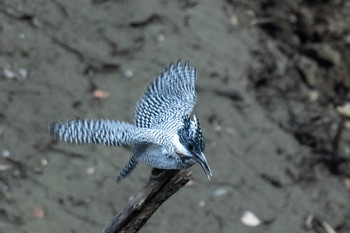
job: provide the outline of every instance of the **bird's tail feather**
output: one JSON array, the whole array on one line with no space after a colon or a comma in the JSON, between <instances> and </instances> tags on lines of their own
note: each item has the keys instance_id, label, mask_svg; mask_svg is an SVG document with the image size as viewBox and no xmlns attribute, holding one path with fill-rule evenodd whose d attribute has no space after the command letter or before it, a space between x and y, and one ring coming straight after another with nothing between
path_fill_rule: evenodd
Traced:
<instances>
[{"instance_id":1,"label":"bird's tail feather","mask_svg":"<svg viewBox=\"0 0 350 233\"><path fill-rule=\"evenodd\" d=\"M127 176L131 174L131 173L136 167L138 163L139 162L135 159L134 155L133 155L120 173L116 180L118 184L122 179L123 179L127 177Z\"/></svg>"},{"instance_id":2,"label":"bird's tail feather","mask_svg":"<svg viewBox=\"0 0 350 233\"><path fill-rule=\"evenodd\" d=\"M62 140L69 143L76 144L103 144L109 146L115 146L128 145L132 143L133 135L135 128L133 125L125 122L114 121L108 120L85 120L76 120L50 123L49 128L51 136L58 140Z\"/></svg>"}]
</instances>

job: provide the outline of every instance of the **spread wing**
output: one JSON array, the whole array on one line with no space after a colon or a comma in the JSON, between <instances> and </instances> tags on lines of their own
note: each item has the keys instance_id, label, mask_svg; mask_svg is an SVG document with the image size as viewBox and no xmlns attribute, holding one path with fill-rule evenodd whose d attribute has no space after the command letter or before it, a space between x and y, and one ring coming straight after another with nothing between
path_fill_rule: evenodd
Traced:
<instances>
[{"instance_id":1,"label":"spread wing","mask_svg":"<svg viewBox=\"0 0 350 233\"><path fill-rule=\"evenodd\" d=\"M135 115L134 122L137 127L148 128L155 128L161 125L176 124L181 124L183 116L191 114L193 108L196 103L196 92L195 88L196 78L196 71L195 67L190 67L188 63L183 64L180 60L176 66L172 65L160 75L154 81L147 89L137 105Z\"/></svg>"}]
</instances>

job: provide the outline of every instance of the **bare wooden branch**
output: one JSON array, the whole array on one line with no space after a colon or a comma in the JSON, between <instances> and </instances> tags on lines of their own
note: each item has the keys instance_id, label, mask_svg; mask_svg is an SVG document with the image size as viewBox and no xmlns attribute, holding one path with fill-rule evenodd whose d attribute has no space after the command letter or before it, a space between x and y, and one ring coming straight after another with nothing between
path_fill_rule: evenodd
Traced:
<instances>
[{"instance_id":1,"label":"bare wooden branch","mask_svg":"<svg viewBox=\"0 0 350 233\"><path fill-rule=\"evenodd\" d=\"M138 232L142 227L158 208L159 206L188 182L192 173L190 171L168 170L153 169L150 176L144 186L134 198L124 207L123 211L114 217L103 229L102 233L132 232Z\"/></svg>"}]
</instances>

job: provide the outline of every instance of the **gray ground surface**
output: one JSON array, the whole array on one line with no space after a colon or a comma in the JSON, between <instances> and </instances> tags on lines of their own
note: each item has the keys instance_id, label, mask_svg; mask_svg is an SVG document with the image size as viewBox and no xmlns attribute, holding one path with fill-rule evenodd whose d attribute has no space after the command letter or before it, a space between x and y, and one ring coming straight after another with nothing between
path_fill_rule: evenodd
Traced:
<instances>
[{"instance_id":1,"label":"gray ground surface","mask_svg":"<svg viewBox=\"0 0 350 233\"><path fill-rule=\"evenodd\" d=\"M140 187L151 170L144 163L128 178L119 184L114 183L116 176L129 159L130 153L127 148L109 148L101 146L72 146L61 143L53 145L46 128L50 121L79 118L103 118L132 121L136 103L147 85L165 67L179 59L188 60L198 68L198 101L194 112L199 119L207 142L206 155L213 172L213 178L210 183L198 165L193 167L193 185L185 187L162 206L140 232L233 232L237 233L258 232L280 233L308 232L304 225L308 214L316 214L341 232L350 232L343 223L349 216L350 195L343 178L331 175L321 167L312 171L313 179L308 182L298 182L298 177L306 177L309 170L299 169L310 154L309 148L299 144L294 137L276 125L256 99L254 91L249 85L247 69L261 65L251 54L258 49L261 33L258 28L251 26L252 13L247 6L234 5L224 1L83 1L38 0L34 1L0 1L0 67L18 73L21 67L29 72L27 78L19 76L10 79L3 74L0 80L0 213L0 232L8 233L17 232L39 233L44 232L99 232L114 214L119 211ZM264 222L255 229L245 225L239 220L245 211L251 211ZM97 89L110 93L109 98L97 99L92 94ZM134 74L129 77L130 69Z\"/></svg>"}]
</instances>

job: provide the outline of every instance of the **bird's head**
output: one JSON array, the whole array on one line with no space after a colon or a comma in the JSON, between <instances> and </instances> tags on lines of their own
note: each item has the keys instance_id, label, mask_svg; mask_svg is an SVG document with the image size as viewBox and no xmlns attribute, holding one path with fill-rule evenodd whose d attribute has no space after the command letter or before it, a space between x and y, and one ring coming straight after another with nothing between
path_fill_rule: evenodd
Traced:
<instances>
[{"instance_id":1,"label":"bird's head","mask_svg":"<svg viewBox=\"0 0 350 233\"><path fill-rule=\"evenodd\" d=\"M212 176L212 173L204 154L205 145L205 141L203 137L202 133L198 119L194 115L194 119L192 121L187 115L184 119L184 126L178 131L179 143L175 144L176 149L176 153L183 158L191 158L200 164L208 178L210 181L210 176Z\"/></svg>"}]
</instances>

